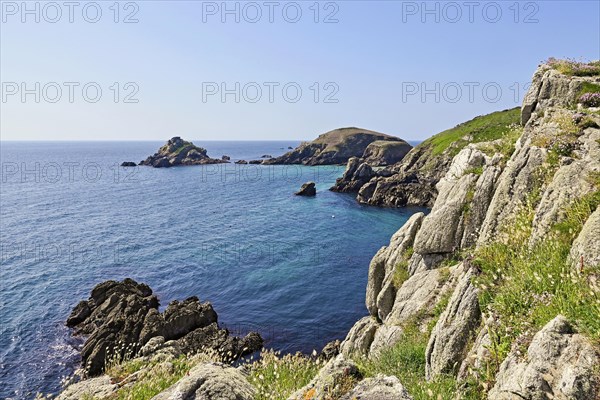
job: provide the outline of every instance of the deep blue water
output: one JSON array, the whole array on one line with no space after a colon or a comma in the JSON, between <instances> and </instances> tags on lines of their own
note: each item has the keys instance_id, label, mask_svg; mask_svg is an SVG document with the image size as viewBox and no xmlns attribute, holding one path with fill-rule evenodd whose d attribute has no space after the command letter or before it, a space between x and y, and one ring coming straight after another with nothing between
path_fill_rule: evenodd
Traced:
<instances>
[{"instance_id":1,"label":"deep blue water","mask_svg":"<svg viewBox=\"0 0 600 400\"><path fill-rule=\"evenodd\" d=\"M88 296L92 287L103 280L130 277L151 285L164 307L169 301L194 295L212 302L221 322L236 334L258 329L271 347L284 351L313 351L332 339L342 339L355 320L366 314L364 300L369 260L416 209L381 209L357 205L353 196L327 191L344 167L258 166L219 165L154 169L149 167L117 168L122 161L139 161L156 151L161 142L2 142L0 155L2 168L0 237L1 253L0 286L0 398L32 398L36 392L57 392L61 376L68 375L78 363L77 340L71 338L64 322L74 304ZM279 155L299 142L199 142L213 158L226 154L234 159L255 159L264 154ZM292 195L301 184L310 180L317 181L318 197L305 198Z\"/></svg>"}]
</instances>

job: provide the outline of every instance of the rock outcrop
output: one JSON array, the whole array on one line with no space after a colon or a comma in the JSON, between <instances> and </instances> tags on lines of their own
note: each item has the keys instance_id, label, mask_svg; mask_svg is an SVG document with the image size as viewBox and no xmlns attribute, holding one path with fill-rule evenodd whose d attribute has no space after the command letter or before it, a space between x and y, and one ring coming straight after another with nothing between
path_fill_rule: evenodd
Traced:
<instances>
[{"instance_id":1,"label":"rock outcrop","mask_svg":"<svg viewBox=\"0 0 600 400\"><path fill-rule=\"evenodd\" d=\"M374 177L378 175L369 164L361 161L358 157L352 157L348 162L344 173L342 177L337 179L335 185L329 189L332 191L339 192L358 192L363 185L370 181Z\"/></svg>"},{"instance_id":2,"label":"rock outcrop","mask_svg":"<svg viewBox=\"0 0 600 400\"><path fill-rule=\"evenodd\" d=\"M316 195L316 187L315 182L308 182L303 184L299 190L294 195L311 197Z\"/></svg>"},{"instance_id":3,"label":"rock outcrop","mask_svg":"<svg viewBox=\"0 0 600 400\"><path fill-rule=\"evenodd\" d=\"M576 270L582 272L589 267L600 265L600 209L597 209L587 220L577 238L574 240L570 254L570 259Z\"/></svg>"},{"instance_id":4,"label":"rock outcrop","mask_svg":"<svg viewBox=\"0 0 600 400\"><path fill-rule=\"evenodd\" d=\"M396 376L386 376L381 374L371 378L367 378L361 382L349 392L341 398L343 400L412 400L412 398Z\"/></svg>"},{"instance_id":5,"label":"rock outcrop","mask_svg":"<svg viewBox=\"0 0 600 400\"><path fill-rule=\"evenodd\" d=\"M386 166L395 164L401 161L412 148L412 146L403 140L395 141L383 140L378 140L369 144L362 155L363 161L372 166Z\"/></svg>"},{"instance_id":6,"label":"rock outcrop","mask_svg":"<svg viewBox=\"0 0 600 400\"><path fill-rule=\"evenodd\" d=\"M307 142L302 144L293 150L279 157L264 160L263 164L293 164L316 165L325 165L346 164L351 157L362 157L367 147L372 143L376 141L391 141L400 142L410 146L399 138L381 133L358 128L341 128L323 134L311 142Z\"/></svg>"},{"instance_id":7,"label":"rock outcrop","mask_svg":"<svg viewBox=\"0 0 600 400\"><path fill-rule=\"evenodd\" d=\"M481 314L476 289L471 282L474 274L471 268L461 278L445 310L441 315L430 335L429 341L426 352L426 379L432 379L442 374L456 374L462 362L473 335L480 322Z\"/></svg>"},{"instance_id":8,"label":"rock outcrop","mask_svg":"<svg viewBox=\"0 0 600 400\"><path fill-rule=\"evenodd\" d=\"M238 369L223 364L215 363L204 363L195 367L183 378L169 388L152 398L152 400L206 400L210 399L219 400L251 400L255 398L255 389Z\"/></svg>"},{"instance_id":9,"label":"rock outcrop","mask_svg":"<svg viewBox=\"0 0 600 400\"><path fill-rule=\"evenodd\" d=\"M229 161L222 159L213 159L208 156L206 149L196 146L192 143L184 140L179 137L173 137L164 145L155 154L140 162L140 165L145 165L158 168L165 167L169 167L183 165L197 165L208 164L225 163Z\"/></svg>"},{"instance_id":10,"label":"rock outcrop","mask_svg":"<svg viewBox=\"0 0 600 400\"><path fill-rule=\"evenodd\" d=\"M360 378L360 374L357 366L350 360L348 360L341 354L330 360L308 384L290 396L287 400L304 400L308 399L315 400L324 400L334 398L338 398L345 393L340 391Z\"/></svg>"},{"instance_id":11,"label":"rock outcrop","mask_svg":"<svg viewBox=\"0 0 600 400\"><path fill-rule=\"evenodd\" d=\"M581 335L574 332L570 323L562 316L557 316L535 335L527 350L526 358L522 358L514 353L509 354L502 364L496 378L496 384L489 393L489 399L509 400L533 399L537 400L556 399L596 399L600 392L600 383L598 379L598 367L600 363L600 356L597 350Z\"/></svg>"},{"instance_id":12,"label":"rock outcrop","mask_svg":"<svg viewBox=\"0 0 600 400\"><path fill-rule=\"evenodd\" d=\"M117 362L126 358L131 358L142 351L147 354L165 347L167 343L170 349L180 354L196 352L203 348L226 349L236 356L254 352L262 347L262 340L258 334L252 333L243 339L230 337L226 329L217 328L217 315L209 302L201 303L197 297L191 297L182 302L172 301L162 313L158 312L159 301L147 285L138 283L129 278L121 282L109 281L97 285L92 291L89 300L80 302L73 310L67 321L67 326L74 328L74 335L84 335L86 340L81 352L83 367L88 375L97 375L103 371L107 362Z\"/></svg>"}]
</instances>

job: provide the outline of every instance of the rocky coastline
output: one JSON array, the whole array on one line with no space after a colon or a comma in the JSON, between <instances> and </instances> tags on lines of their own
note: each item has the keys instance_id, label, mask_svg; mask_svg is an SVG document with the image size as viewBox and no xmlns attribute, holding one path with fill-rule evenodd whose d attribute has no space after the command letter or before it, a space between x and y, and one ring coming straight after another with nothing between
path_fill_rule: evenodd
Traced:
<instances>
[{"instance_id":1,"label":"rocky coastline","mask_svg":"<svg viewBox=\"0 0 600 400\"><path fill-rule=\"evenodd\" d=\"M184 356L207 346L216 351L226 349L237 357L263 347L258 333L243 338L231 338L217 327L217 316L209 303L200 303L197 298L171 303L163 313L158 313L158 301L148 286L129 280L99 284L88 299L78 304L66 323L78 334L88 335L81 355L89 378L68 387L58 399L113 398L157 368L173 368L180 355L190 364L186 371L147 398L156 400L281 398L297 400L362 399L573 400L600 400L600 285L600 246L600 113L580 100L586 90L600 93L600 76L577 76L562 72L550 63L539 66L520 110L506 110L476 118L440 134L415 147L394 164L379 171L364 152L368 145L361 141L362 151L323 151L329 147L306 144L278 159L279 163L313 164L347 162L347 169L331 190L356 193L360 203L383 206L417 205L431 207L430 214L415 213L374 256L369 265L364 317L355 323L341 343L328 346L321 355L287 358L268 353L261 354L261 360L238 366L222 360ZM138 343L142 367L125 373L118 382L106 371L105 354L116 343Z\"/></svg>"},{"instance_id":2,"label":"rocky coastline","mask_svg":"<svg viewBox=\"0 0 600 400\"><path fill-rule=\"evenodd\" d=\"M375 165L385 165L399 161L408 153L412 146L400 138L385 134L354 127L342 128L327 132L310 142L306 142L289 152L279 157L267 159L262 164L300 164L312 166L346 164L351 157L366 157Z\"/></svg>"}]
</instances>

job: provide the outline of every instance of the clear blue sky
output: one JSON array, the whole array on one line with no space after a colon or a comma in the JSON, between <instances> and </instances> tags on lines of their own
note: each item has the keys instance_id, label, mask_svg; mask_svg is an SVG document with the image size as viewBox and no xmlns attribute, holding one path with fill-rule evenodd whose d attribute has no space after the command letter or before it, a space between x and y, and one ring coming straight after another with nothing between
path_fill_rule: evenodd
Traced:
<instances>
[{"instance_id":1,"label":"clear blue sky","mask_svg":"<svg viewBox=\"0 0 600 400\"><path fill-rule=\"evenodd\" d=\"M137 1L134 7L120 3L119 23L114 23L113 1L99 2L102 15L96 24L84 20L83 3L73 10L73 23L69 23L69 8L61 6L62 17L54 24L58 11L40 2L39 23L34 20L36 15L23 14L20 2L2 2L1 79L3 86L1 140L164 140L175 135L197 140L250 140L311 139L320 133L342 126L356 126L397 135L410 140L419 140L483 113L520 105L526 85L540 61L552 56L587 60L600 58L600 6L598 1L549 1L527 2L476 2L472 9L463 2L428 2L426 7L434 12L425 15L422 2L339 1L319 3L319 23L315 23L314 1L298 2L303 14L295 24L296 6L287 2L275 2L272 23L264 1L257 2L262 16L255 24L256 7L238 3L240 22L236 24L234 15L221 15L222 2L168 1ZM240 103L230 93L222 103L220 95L208 95L207 89L216 89L210 82L225 83L231 90L240 82ZM96 104L83 99L82 86L93 81L102 89L102 96ZM281 88L290 81L303 90L297 103L286 102ZM22 102L21 83L35 92L35 82L40 82L40 103L29 93ZM263 98L252 104L256 88L251 84L244 98L241 87L250 82L259 83ZM422 84L435 90L437 81L441 90L439 103L432 92L421 99ZM137 103L124 103L124 97L138 86ZM337 88L336 103L325 103L325 96ZM75 82L72 104L64 82ZM269 89L263 82L275 82L273 102L269 102ZM125 16L134 12L137 23L122 23ZM62 96L55 104L56 92L52 82L61 85ZM94 21L96 9L87 7L85 17ZM334 11L338 23L324 23L324 19ZM114 103L115 81L120 88L118 102ZM316 81L320 89L317 104L314 100ZM95 96L93 85L88 93L90 100ZM420 93L409 95L407 91L417 88ZM474 90L469 100L469 81ZM227 6L232 10L237 4L231 1ZM498 97L495 91L499 86L503 94ZM292 85L288 97L296 95ZM463 97L457 98L457 85Z\"/></svg>"}]
</instances>

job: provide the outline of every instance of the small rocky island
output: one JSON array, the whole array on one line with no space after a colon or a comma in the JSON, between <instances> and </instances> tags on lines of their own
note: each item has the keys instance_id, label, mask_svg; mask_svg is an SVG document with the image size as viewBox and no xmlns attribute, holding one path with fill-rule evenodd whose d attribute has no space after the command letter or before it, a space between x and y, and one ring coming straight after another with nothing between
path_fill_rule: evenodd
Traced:
<instances>
[{"instance_id":1,"label":"small rocky island","mask_svg":"<svg viewBox=\"0 0 600 400\"><path fill-rule=\"evenodd\" d=\"M336 129L323 134L311 142L303 143L295 149L279 157L267 159L262 164L300 164L313 166L318 165L327 165L346 164L351 157L367 157L373 165L387 165L401 160L410 150L412 146L398 137L359 128L352 127Z\"/></svg>"},{"instance_id":2,"label":"small rocky island","mask_svg":"<svg viewBox=\"0 0 600 400\"><path fill-rule=\"evenodd\" d=\"M180 137L173 137L164 145L155 154L140 162L140 165L153 166L151 167L160 168L184 165L198 165L209 164L226 163L229 161L223 157L220 159L215 159L208 157L206 149L199 147L190 142L184 140Z\"/></svg>"}]
</instances>

